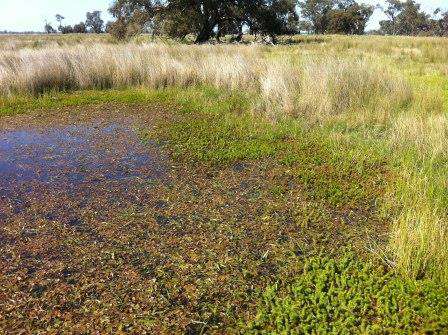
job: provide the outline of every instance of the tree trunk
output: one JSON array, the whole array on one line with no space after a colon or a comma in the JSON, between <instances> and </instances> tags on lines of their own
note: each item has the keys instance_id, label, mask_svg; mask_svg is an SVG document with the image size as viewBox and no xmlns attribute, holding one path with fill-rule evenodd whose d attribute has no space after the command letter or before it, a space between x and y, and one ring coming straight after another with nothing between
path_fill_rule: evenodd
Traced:
<instances>
[{"instance_id":1,"label":"tree trunk","mask_svg":"<svg viewBox=\"0 0 448 335\"><path fill-rule=\"evenodd\" d=\"M216 39L218 43L221 43L222 32L221 28L220 30L218 25L218 29L216 35Z\"/></svg>"},{"instance_id":2,"label":"tree trunk","mask_svg":"<svg viewBox=\"0 0 448 335\"><path fill-rule=\"evenodd\" d=\"M214 25L208 23L206 24L205 24L195 40L195 44L200 44L209 41L213 34L213 29Z\"/></svg>"},{"instance_id":3,"label":"tree trunk","mask_svg":"<svg viewBox=\"0 0 448 335\"><path fill-rule=\"evenodd\" d=\"M238 43L242 42L243 36L243 28L244 27L240 26L238 28L238 33L236 38L236 42L238 42Z\"/></svg>"}]
</instances>

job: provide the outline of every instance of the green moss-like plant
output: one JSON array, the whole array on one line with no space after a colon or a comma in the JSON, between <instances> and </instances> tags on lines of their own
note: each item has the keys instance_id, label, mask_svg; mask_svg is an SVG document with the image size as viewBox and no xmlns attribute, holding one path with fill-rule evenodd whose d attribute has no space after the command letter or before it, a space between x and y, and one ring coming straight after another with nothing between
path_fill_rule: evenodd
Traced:
<instances>
[{"instance_id":1,"label":"green moss-like plant","mask_svg":"<svg viewBox=\"0 0 448 335\"><path fill-rule=\"evenodd\" d=\"M350 254L337 260L324 257L314 257L306 261L301 275L288 285L283 286L278 284L268 287L264 293L255 318L247 327L246 333L253 334L442 334L448 332L448 291L429 281L417 281L404 279L372 263L363 261Z\"/></svg>"}]
</instances>

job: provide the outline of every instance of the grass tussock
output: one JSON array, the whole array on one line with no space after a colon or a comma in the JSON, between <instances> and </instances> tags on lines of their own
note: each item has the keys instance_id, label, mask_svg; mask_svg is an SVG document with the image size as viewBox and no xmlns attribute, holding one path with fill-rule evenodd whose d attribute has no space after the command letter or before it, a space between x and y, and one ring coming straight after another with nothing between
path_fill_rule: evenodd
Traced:
<instances>
[{"instance_id":1,"label":"grass tussock","mask_svg":"<svg viewBox=\"0 0 448 335\"><path fill-rule=\"evenodd\" d=\"M368 118L379 122L389 117L392 112L408 104L412 99L412 89L403 77L395 73L391 73L387 69L376 64L361 60L356 61L343 59L326 58L316 61L307 61L304 67L300 98L299 109L312 118L327 118L350 114L361 122Z\"/></svg>"},{"instance_id":2,"label":"grass tussock","mask_svg":"<svg viewBox=\"0 0 448 335\"><path fill-rule=\"evenodd\" d=\"M364 111L373 106L381 105L383 111L404 104L410 99L411 93L405 82L398 75L393 75L366 61L353 61L348 59L330 58L312 60L307 58L300 64L296 64L290 59L266 58L260 46L196 46L152 44L146 45L113 45L102 44L94 46L81 46L33 49L24 49L17 51L5 51L0 54L0 94L4 97L26 94L38 95L54 91L106 89L119 89L133 87L156 89L168 87L186 87L198 85L208 85L212 87L246 91L260 97L255 109L260 109L273 117L301 113L313 117L322 117L359 109Z\"/></svg>"},{"instance_id":3,"label":"grass tussock","mask_svg":"<svg viewBox=\"0 0 448 335\"><path fill-rule=\"evenodd\" d=\"M396 119L393 125L391 139L395 148L405 153L399 160L400 176L391 190L392 198L397 200L401 207L394 224L392 235L392 246L396 255L398 267L411 274L415 277L421 277L429 274L434 277L440 278L444 281L448 280L448 219L448 178L448 119L446 114L435 114L429 115L412 115L402 116Z\"/></svg>"},{"instance_id":4,"label":"grass tussock","mask_svg":"<svg viewBox=\"0 0 448 335\"><path fill-rule=\"evenodd\" d=\"M448 115L444 114L436 114L434 115L425 116L417 115L406 115L398 117L394 120L394 122L391 133L391 140L396 146L415 150L419 157L424 158L425 156L436 157L446 157L448 153Z\"/></svg>"},{"instance_id":5,"label":"grass tussock","mask_svg":"<svg viewBox=\"0 0 448 335\"><path fill-rule=\"evenodd\" d=\"M255 85L263 66L262 60L256 47L205 47L183 46L172 47L160 44L143 46L133 45L97 45L93 47L82 46L40 49L36 50L25 49L18 52L3 52L0 56L0 85L2 95L12 95L20 93L39 94L50 91L120 88L138 86L157 89L169 86L187 86L201 84L208 84L220 87L245 88Z\"/></svg>"}]
</instances>

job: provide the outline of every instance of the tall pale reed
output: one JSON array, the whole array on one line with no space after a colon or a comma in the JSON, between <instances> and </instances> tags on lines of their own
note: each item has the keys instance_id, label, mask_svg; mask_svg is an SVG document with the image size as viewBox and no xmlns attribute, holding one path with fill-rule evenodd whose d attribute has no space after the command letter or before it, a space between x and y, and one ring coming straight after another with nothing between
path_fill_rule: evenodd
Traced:
<instances>
[{"instance_id":1,"label":"tall pale reed","mask_svg":"<svg viewBox=\"0 0 448 335\"><path fill-rule=\"evenodd\" d=\"M409 98L409 90L397 76L393 76L367 62L328 58L304 62L304 66L294 65L291 60L267 59L259 46L197 46L153 44L141 45L132 44L122 45L99 44L92 46L55 47L38 49L24 49L0 53L0 94L4 96L19 94L39 94L50 91L120 88L139 86L154 89L172 86L183 87L200 84L241 91L260 96L258 107L270 114L284 114L291 115L297 112L301 112L312 118L339 114L356 109L355 114L359 117L366 108L375 105L378 109L381 105L383 111L401 103Z\"/></svg>"},{"instance_id":2,"label":"tall pale reed","mask_svg":"<svg viewBox=\"0 0 448 335\"><path fill-rule=\"evenodd\" d=\"M52 90L117 88L135 86L142 86L150 88L158 88L168 86L185 86L197 84L208 84L220 87L241 88L252 88L258 79L263 60L257 47L221 47L193 46L178 46L172 47L160 44L140 46L130 44L128 45L98 45L90 47L82 46L59 48L46 48L37 50L25 49L15 52L3 52L0 56L0 91L4 95L31 93L37 94Z\"/></svg>"},{"instance_id":3,"label":"tall pale reed","mask_svg":"<svg viewBox=\"0 0 448 335\"><path fill-rule=\"evenodd\" d=\"M391 140L395 148L405 153L400 164L399 178L391 191L394 203L400 205L402 208L393 225L391 246L396 256L397 263L400 268L416 277L429 274L444 281L448 282L448 182L448 115L435 113L431 115L404 115L397 118L391 131Z\"/></svg>"},{"instance_id":4,"label":"tall pale reed","mask_svg":"<svg viewBox=\"0 0 448 335\"><path fill-rule=\"evenodd\" d=\"M299 107L302 112L310 117L322 120L337 119L343 117L347 119L347 116L359 123L368 121L377 122L383 122L390 117L393 111L409 103L412 99L412 90L402 76L395 74L388 69L373 63L365 61L330 57L324 57L320 59L308 59L304 60Z\"/></svg>"},{"instance_id":5,"label":"tall pale reed","mask_svg":"<svg viewBox=\"0 0 448 335\"><path fill-rule=\"evenodd\" d=\"M154 89L173 86L185 87L195 85L210 85L215 87L248 92L253 96L260 95L262 112L292 113L299 86L299 72L287 61L267 61L258 46L189 46L181 45L169 46L161 44L137 45L133 44L123 45L108 45L104 44L88 47L80 45L71 47L55 48L43 48L38 50L24 49L17 52L3 52L0 56L0 94L4 96L19 94L31 94L35 95L50 91L139 87Z\"/></svg>"}]
</instances>

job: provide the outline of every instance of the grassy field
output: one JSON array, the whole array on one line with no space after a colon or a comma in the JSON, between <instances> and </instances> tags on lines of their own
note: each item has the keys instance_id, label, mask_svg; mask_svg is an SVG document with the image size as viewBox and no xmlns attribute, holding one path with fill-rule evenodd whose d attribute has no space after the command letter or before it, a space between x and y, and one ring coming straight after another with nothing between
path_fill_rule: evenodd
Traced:
<instances>
[{"instance_id":1,"label":"grassy field","mask_svg":"<svg viewBox=\"0 0 448 335\"><path fill-rule=\"evenodd\" d=\"M243 316L239 323L239 332L256 333L423 333L427 332L442 333L447 330L448 243L448 40L440 38L323 36L284 38L278 46L246 45L214 45L198 46L172 43L148 43L149 38L143 37L129 44L113 44L105 37L85 41L79 36L41 40L37 37L2 38L0 45L9 45L0 52L0 115L6 116L40 110L108 103L132 105L159 104L173 107L174 112L154 130L141 130L142 140L154 139L166 145L172 158L186 166L201 166L214 169L225 169L239 162L257 163L267 159L275 163L282 175L288 175L300 184L308 203L295 208L304 228L309 230L310 239L331 240L334 232L316 234L310 222L327 220L323 213L339 213L350 227L342 234L359 236L341 245L324 242L305 248L292 278L280 273L267 281L268 286L253 296L258 312ZM269 197L293 201L285 184L272 184ZM208 322L195 325L197 333L212 329L205 327ZM276 261L289 258L280 253Z\"/></svg>"}]
</instances>

